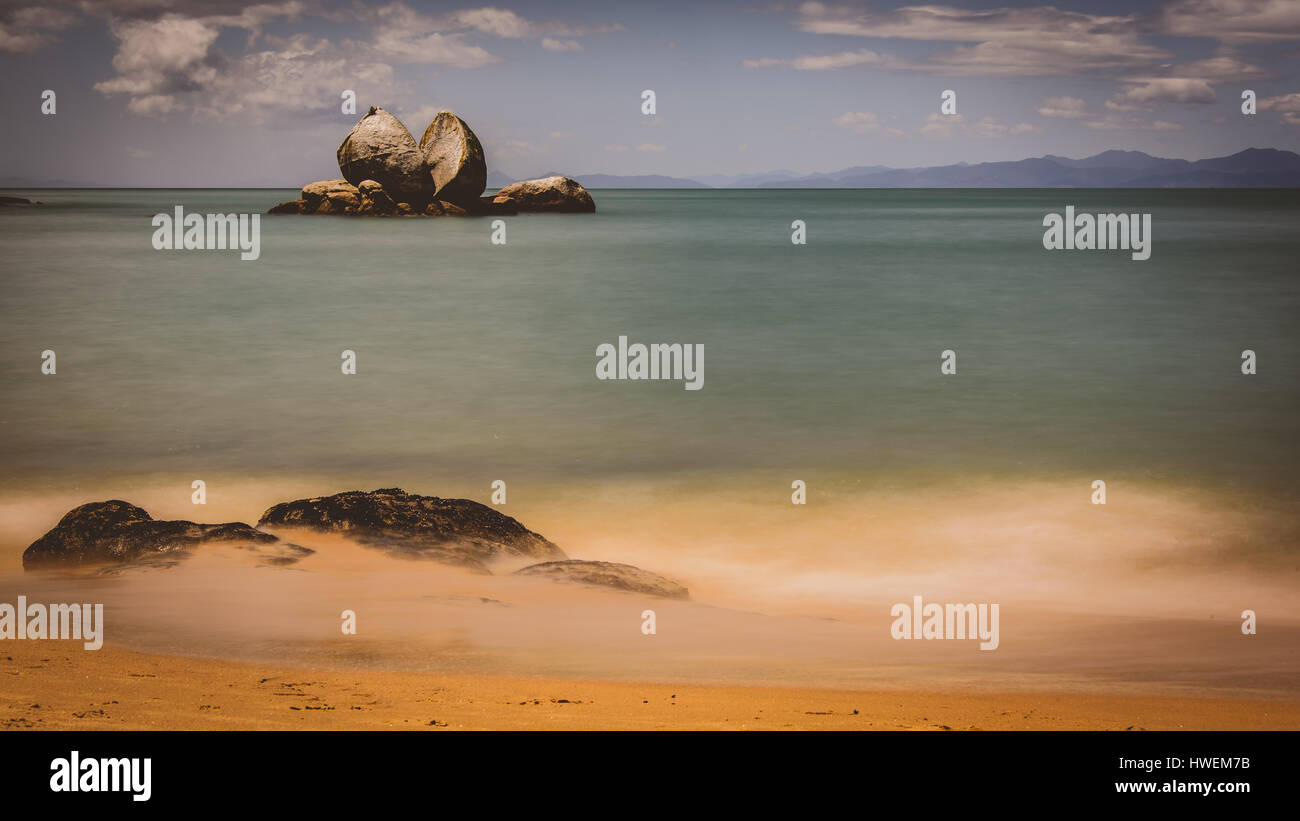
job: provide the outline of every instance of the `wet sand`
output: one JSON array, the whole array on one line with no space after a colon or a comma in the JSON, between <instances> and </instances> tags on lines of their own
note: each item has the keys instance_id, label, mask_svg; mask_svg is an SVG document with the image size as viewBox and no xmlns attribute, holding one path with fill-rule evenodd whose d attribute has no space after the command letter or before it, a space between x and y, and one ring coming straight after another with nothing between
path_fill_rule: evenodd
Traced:
<instances>
[{"instance_id":1,"label":"wet sand","mask_svg":"<svg viewBox=\"0 0 1300 821\"><path fill-rule=\"evenodd\" d=\"M418 730L528 730L735 730L1093 730L1300 729L1300 701L1285 699L1138 697L1050 693L928 692L587 681L375 671L321 671L139 653L106 646L101 651L69 653L68 646L45 642L7 642L0 657L0 726L6 729L227 730Z\"/></svg>"}]
</instances>

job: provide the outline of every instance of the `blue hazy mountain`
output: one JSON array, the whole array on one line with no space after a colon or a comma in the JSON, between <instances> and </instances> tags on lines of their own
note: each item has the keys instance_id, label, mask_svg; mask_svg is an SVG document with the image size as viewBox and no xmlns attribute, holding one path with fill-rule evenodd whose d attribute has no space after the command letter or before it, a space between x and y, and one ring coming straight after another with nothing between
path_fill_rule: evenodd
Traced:
<instances>
[{"instance_id":1,"label":"blue hazy mountain","mask_svg":"<svg viewBox=\"0 0 1300 821\"><path fill-rule=\"evenodd\" d=\"M966 188L990 187L1005 188L1079 187L1124 188L1211 187L1300 187L1300 155L1290 151L1251 148L1229 156L1192 161L1154 157L1142 152L1112 150L1079 160L1050 155L1017 161L962 164L906 169L866 168L763 182L757 187L770 188L908 188L913 187Z\"/></svg>"},{"instance_id":2,"label":"blue hazy mountain","mask_svg":"<svg viewBox=\"0 0 1300 821\"><path fill-rule=\"evenodd\" d=\"M1300 187L1300 153L1268 148L1250 148L1229 156L1194 161L1155 157L1139 151L1109 150L1080 160L1052 155L1013 161L953 164L940 166L897 169L884 166L856 166L830 172L801 175L788 170L736 175L708 174L690 178L659 175L563 174L579 181L587 188L804 188L1029 188L1074 187L1118 188L1237 187ZM501 187L515 180L495 170L488 175L489 187ZM561 172L547 172L536 177L556 175Z\"/></svg>"}]
</instances>

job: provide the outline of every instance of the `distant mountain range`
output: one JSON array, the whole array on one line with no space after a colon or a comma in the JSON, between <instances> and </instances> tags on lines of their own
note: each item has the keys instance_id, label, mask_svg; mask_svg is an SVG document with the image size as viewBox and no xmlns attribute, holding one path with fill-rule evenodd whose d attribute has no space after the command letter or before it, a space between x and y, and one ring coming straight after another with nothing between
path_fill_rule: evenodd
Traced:
<instances>
[{"instance_id":1,"label":"distant mountain range","mask_svg":"<svg viewBox=\"0 0 1300 821\"><path fill-rule=\"evenodd\" d=\"M566 174L589 188L1036 188L1065 187L1134 188L1207 188L1300 187L1300 154L1286 150L1250 148L1232 155L1195 161L1159 158L1137 151L1112 150L1079 160L1051 155L1015 161L896 169L883 166L856 166L835 172L801 175L788 171L733 176L707 175L692 179L658 175L624 176L601 174ZM489 186L498 187L514 181L496 171L489 175Z\"/></svg>"}]
</instances>

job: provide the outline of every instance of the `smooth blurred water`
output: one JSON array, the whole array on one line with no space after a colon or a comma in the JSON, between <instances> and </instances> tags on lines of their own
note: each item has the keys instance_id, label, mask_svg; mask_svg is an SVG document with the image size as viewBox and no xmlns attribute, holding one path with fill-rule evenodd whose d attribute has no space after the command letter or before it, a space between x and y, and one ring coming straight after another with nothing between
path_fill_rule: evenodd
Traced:
<instances>
[{"instance_id":1,"label":"smooth blurred water","mask_svg":"<svg viewBox=\"0 0 1300 821\"><path fill-rule=\"evenodd\" d=\"M1296 356L1300 203L1294 191L981 190L747 191L595 191L595 215L523 215L508 219L508 244L493 246L487 219L359 219L262 216L261 259L241 262L236 251L153 251L151 215L182 205L190 212L261 212L296 192L257 190L52 190L10 193L47 202L39 209L0 209L4 256L0 333L0 481L5 488L59 487L87 476L196 475L391 475L395 484L420 475L524 476L558 482L574 478L822 470L876 477L911 475L962 482L963 476L1119 475L1294 493L1298 477L1300 366ZM1143 263L1122 252L1045 251L1042 217L1069 204L1085 212L1151 212L1154 253ZM602 382L595 379L596 347L623 334L633 342L703 343L705 389L685 392L680 382ZM1241 351L1257 351L1259 375L1240 374ZM942 350L957 351L958 375L940 375ZM342 350L358 352L358 375L340 374ZM41 375L41 351L57 351L58 375ZM790 244L793 219L807 221L807 245Z\"/></svg>"}]
</instances>

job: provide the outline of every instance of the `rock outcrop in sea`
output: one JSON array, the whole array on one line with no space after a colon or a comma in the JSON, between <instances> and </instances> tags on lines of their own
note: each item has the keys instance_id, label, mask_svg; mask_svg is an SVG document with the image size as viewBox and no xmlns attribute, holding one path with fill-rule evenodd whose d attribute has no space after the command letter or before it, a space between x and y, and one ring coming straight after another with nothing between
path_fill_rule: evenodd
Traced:
<instances>
[{"instance_id":1,"label":"rock outcrop in sea","mask_svg":"<svg viewBox=\"0 0 1300 821\"><path fill-rule=\"evenodd\" d=\"M396 200L422 206L432 199L434 193L432 180L420 149L404 125L392 114L381 108L372 107L344 139L337 150L338 164L344 180L359 188L365 181L375 180Z\"/></svg>"},{"instance_id":2,"label":"rock outcrop in sea","mask_svg":"<svg viewBox=\"0 0 1300 821\"><path fill-rule=\"evenodd\" d=\"M515 208L521 211L584 212L595 212L595 205L590 195L583 186L574 180L560 175L546 178L516 182L501 189L493 198L493 204Z\"/></svg>"},{"instance_id":3,"label":"rock outcrop in sea","mask_svg":"<svg viewBox=\"0 0 1300 821\"><path fill-rule=\"evenodd\" d=\"M606 587L624 591L672 599L689 599L689 592L687 588L676 582L654 573L626 564L598 561L564 560L535 564L515 571L516 575L538 576L561 582Z\"/></svg>"},{"instance_id":4,"label":"rock outcrop in sea","mask_svg":"<svg viewBox=\"0 0 1300 821\"><path fill-rule=\"evenodd\" d=\"M483 196L487 179L486 158L480 141L466 122L448 110L438 113L424 131L418 144L403 124L391 112L373 106L338 146L337 157L342 179L314 182L303 187L300 198L275 205L267 213L378 216L443 216L512 215L522 211L595 212L594 200L582 185L566 176L516 182L492 196Z\"/></svg>"},{"instance_id":5,"label":"rock outcrop in sea","mask_svg":"<svg viewBox=\"0 0 1300 821\"><path fill-rule=\"evenodd\" d=\"M262 563L273 565L291 564L314 550L282 542L275 536L242 523L202 524L182 520L166 521L155 520L143 509L120 499L84 504L67 513L57 525L29 546L22 555L24 570L141 564L170 566L188 557L194 548L211 543L224 543L248 548L259 553Z\"/></svg>"}]
</instances>

